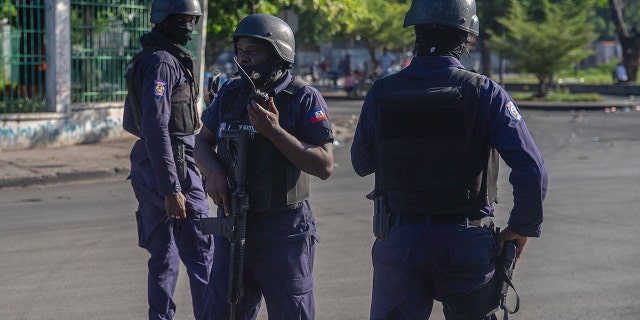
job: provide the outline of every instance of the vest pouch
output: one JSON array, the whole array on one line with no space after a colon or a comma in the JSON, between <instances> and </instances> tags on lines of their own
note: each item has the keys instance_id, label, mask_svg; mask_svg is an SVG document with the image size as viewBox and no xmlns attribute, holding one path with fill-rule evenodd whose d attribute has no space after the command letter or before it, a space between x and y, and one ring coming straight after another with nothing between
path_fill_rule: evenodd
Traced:
<instances>
[{"instance_id":1,"label":"vest pouch","mask_svg":"<svg viewBox=\"0 0 640 320\"><path fill-rule=\"evenodd\" d=\"M128 132L138 137L142 137L141 130L141 109L139 99L139 94L135 88L133 79L136 65L135 60L127 65L127 68L124 76L128 91L128 93L124 107L123 114L123 128Z\"/></svg>"},{"instance_id":2,"label":"vest pouch","mask_svg":"<svg viewBox=\"0 0 640 320\"><path fill-rule=\"evenodd\" d=\"M191 86L187 83L179 85L172 94L171 103L171 117L169 123L169 130L172 135L181 136L190 135L194 134L197 128L198 124L196 107L192 99L191 90Z\"/></svg>"},{"instance_id":3,"label":"vest pouch","mask_svg":"<svg viewBox=\"0 0 640 320\"><path fill-rule=\"evenodd\" d=\"M302 201L309 197L309 175L288 162L286 169L287 203L285 204L289 205L297 203Z\"/></svg>"}]
</instances>

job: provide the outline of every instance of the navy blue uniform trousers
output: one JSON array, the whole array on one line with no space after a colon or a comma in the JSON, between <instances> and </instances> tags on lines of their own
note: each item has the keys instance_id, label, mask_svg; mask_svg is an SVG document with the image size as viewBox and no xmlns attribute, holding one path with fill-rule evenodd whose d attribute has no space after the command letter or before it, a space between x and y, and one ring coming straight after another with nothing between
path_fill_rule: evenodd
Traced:
<instances>
[{"instance_id":1,"label":"navy blue uniform trousers","mask_svg":"<svg viewBox=\"0 0 640 320\"><path fill-rule=\"evenodd\" d=\"M212 260L212 237L203 235L200 230L200 218L207 216L206 212L196 212L191 206L187 206L187 219L169 219L164 206L164 197L160 196L156 190L145 188L140 172L132 172L131 177L133 189L139 204L136 215L139 239L139 246L147 250L150 255L148 262L148 289L149 319L168 320L173 318L176 312L176 306L173 300L173 295L177 284L180 261L184 263L189 279L194 315L197 319L203 307L203 299L207 286Z\"/></svg>"},{"instance_id":2,"label":"navy blue uniform trousers","mask_svg":"<svg viewBox=\"0 0 640 320\"><path fill-rule=\"evenodd\" d=\"M444 302L459 299L470 293L490 280L494 271L493 257L498 253L498 247L490 231L483 228L458 224L439 224L431 225L426 221L422 223L397 224L391 227L388 239L383 241L377 239L372 249L372 257L374 270L371 314L371 319L405 320L427 319L431 313L434 300ZM445 318L450 319L466 319L470 320L495 319L495 316L484 317L482 309L487 305L488 301L476 301L462 310L458 309L455 313L445 309Z\"/></svg>"},{"instance_id":3,"label":"navy blue uniform trousers","mask_svg":"<svg viewBox=\"0 0 640 320\"><path fill-rule=\"evenodd\" d=\"M248 212L243 279L244 294L236 307L236 319L243 320L256 319L263 297L270 320L313 320L315 316L315 306L313 290L313 269L317 238L315 231L315 223L308 202L304 201L302 207L297 209L286 209L268 213ZM217 236L213 238L215 244L212 271L206 297L205 309L200 320L208 320L229 319L230 306L227 299L230 241L223 237Z\"/></svg>"}]
</instances>

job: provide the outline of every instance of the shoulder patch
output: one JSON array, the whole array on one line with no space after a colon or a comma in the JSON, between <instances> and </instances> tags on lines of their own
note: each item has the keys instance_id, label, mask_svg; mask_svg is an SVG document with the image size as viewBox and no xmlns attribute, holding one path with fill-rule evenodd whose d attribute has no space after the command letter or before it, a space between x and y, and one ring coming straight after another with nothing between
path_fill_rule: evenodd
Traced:
<instances>
[{"instance_id":1,"label":"shoulder patch","mask_svg":"<svg viewBox=\"0 0 640 320\"><path fill-rule=\"evenodd\" d=\"M166 82L162 80L155 80L154 83L154 94L157 98L161 98L166 92Z\"/></svg>"},{"instance_id":2,"label":"shoulder patch","mask_svg":"<svg viewBox=\"0 0 640 320\"><path fill-rule=\"evenodd\" d=\"M508 110L510 117L517 121L521 121L522 119L522 117L518 109L512 101L509 101L505 106L506 109Z\"/></svg>"},{"instance_id":3,"label":"shoulder patch","mask_svg":"<svg viewBox=\"0 0 640 320\"><path fill-rule=\"evenodd\" d=\"M312 123L316 123L327 119L327 115L325 111L322 109L317 109L319 110L314 110L308 113L309 118L311 122Z\"/></svg>"}]
</instances>

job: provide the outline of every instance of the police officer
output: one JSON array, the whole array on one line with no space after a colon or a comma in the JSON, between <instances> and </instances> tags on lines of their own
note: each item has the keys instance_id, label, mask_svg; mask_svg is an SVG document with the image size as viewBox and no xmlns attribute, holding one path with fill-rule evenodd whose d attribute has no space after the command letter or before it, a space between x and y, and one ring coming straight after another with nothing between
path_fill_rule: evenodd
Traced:
<instances>
[{"instance_id":1,"label":"police officer","mask_svg":"<svg viewBox=\"0 0 640 320\"><path fill-rule=\"evenodd\" d=\"M290 69L294 61L295 45L294 35L288 24L273 15L253 14L241 20L232 36L238 63L247 73L260 91L270 96L264 106L249 98L251 87L248 79L232 78L222 86L217 97L204 112L202 118L204 126L197 136L195 153L198 166L206 177L206 190L218 207L218 215L230 214L228 176L232 174L229 168L229 157L222 148L214 149L221 144L220 130L242 129L250 132L246 184L250 207L247 216L247 222L244 276L244 293L236 308L236 319L254 319L258 312L262 296L271 319L313 319L315 313L312 272L317 234L315 221L307 199L309 194L309 174L326 180L333 171L332 133L326 103L317 90L291 74ZM226 298L228 269L229 243L227 239L215 237L214 263L204 319L229 319L229 305Z\"/></svg>"},{"instance_id":2,"label":"police officer","mask_svg":"<svg viewBox=\"0 0 640 320\"><path fill-rule=\"evenodd\" d=\"M148 287L149 319L172 319L176 311L173 296L177 282L180 260L185 264L190 284L194 313L197 318L203 306L203 298L210 273L213 243L212 237L203 235L200 229L200 219L208 216L208 206L202 183L193 158L194 134L200 123L196 102L198 98L198 86L193 74L194 65L191 53L184 47L202 13L198 0L155 0L151 6L150 21L156 26L140 39L143 49L128 66L125 75L129 92L126 99L123 125L126 130L140 138L134 145L131 152L131 183L139 205L136 214L138 227L139 245L147 250L151 256L148 262Z\"/></svg>"},{"instance_id":3,"label":"police officer","mask_svg":"<svg viewBox=\"0 0 640 320\"><path fill-rule=\"evenodd\" d=\"M521 256L529 237L540 237L543 218L542 204L547 188L547 175L543 160L516 105L508 94L495 82L483 76L466 70L459 61L459 55L466 51L469 34L478 35L478 20L474 1L414 0L404 20L404 27L415 26L416 42L416 56L408 67L399 72L377 80L365 98L351 150L352 164L357 174L365 176L375 172L375 190L369 197L375 200L374 231L377 239L371 252L374 270L370 319L427 319L432 310L434 299L443 303L445 318L450 319L496 319L489 309L492 288L489 284L495 269L493 261L505 240L515 240L518 245L517 257ZM497 152L511 169L509 181L513 186L514 204L506 227L494 241L490 219L495 214L492 204L496 202L498 158Z\"/></svg>"}]
</instances>

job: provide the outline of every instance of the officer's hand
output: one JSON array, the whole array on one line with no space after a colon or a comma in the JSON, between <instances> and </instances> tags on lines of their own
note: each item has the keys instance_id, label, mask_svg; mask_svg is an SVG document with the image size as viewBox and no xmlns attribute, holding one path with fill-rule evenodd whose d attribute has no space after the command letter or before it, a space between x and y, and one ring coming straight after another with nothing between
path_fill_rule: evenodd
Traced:
<instances>
[{"instance_id":1,"label":"officer's hand","mask_svg":"<svg viewBox=\"0 0 640 320\"><path fill-rule=\"evenodd\" d=\"M169 218L173 218L177 219L186 218L186 199L181 192L176 192L176 193L165 196L165 207Z\"/></svg>"},{"instance_id":2,"label":"officer's hand","mask_svg":"<svg viewBox=\"0 0 640 320\"><path fill-rule=\"evenodd\" d=\"M499 236L498 243L501 253L503 246L504 242L510 240L515 240L517 245L517 249L516 262L519 260L523 252L528 241L528 237L522 236L513 231L508 227L501 232Z\"/></svg>"},{"instance_id":3,"label":"officer's hand","mask_svg":"<svg viewBox=\"0 0 640 320\"><path fill-rule=\"evenodd\" d=\"M267 102L267 108L261 107L256 101L252 100L248 106L248 111L249 119L252 125L257 132L268 137L270 133L274 133L279 126L279 112L276 107L272 96Z\"/></svg>"},{"instance_id":4,"label":"officer's hand","mask_svg":"<svg viewBox=\"0 0 640 320\"><path fill-rule=\"evenodd\" d=\"M228 187L226 174L221 170L212 171L208 177L207 175L205 189L207 193L212 199L214 203L219 207L223 207L223 209L225 216L230 216L230 203L228 197Z\"/></svg>"}]
</instances>

